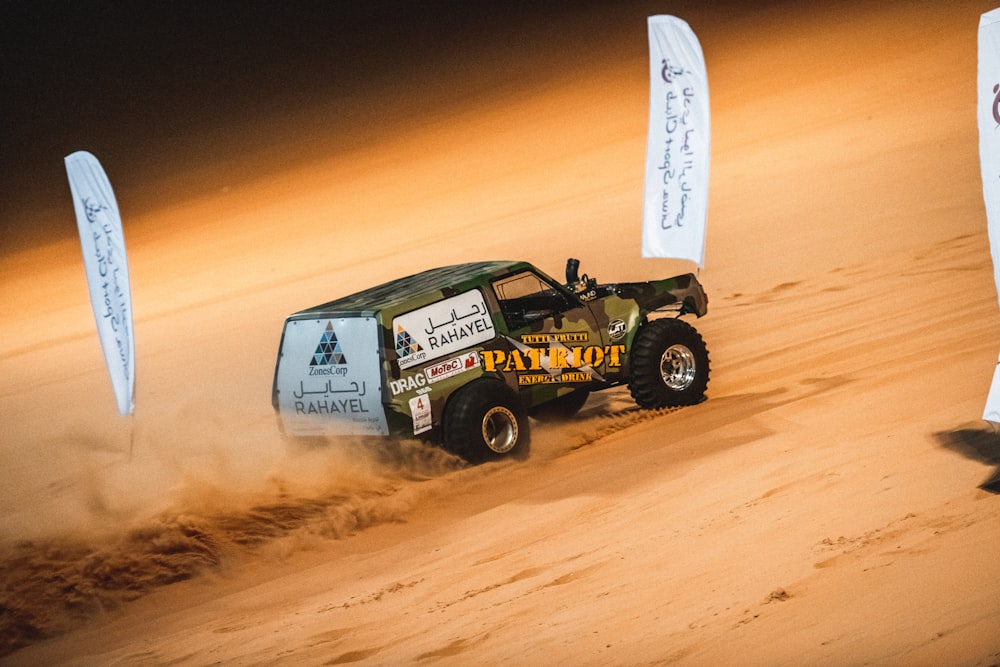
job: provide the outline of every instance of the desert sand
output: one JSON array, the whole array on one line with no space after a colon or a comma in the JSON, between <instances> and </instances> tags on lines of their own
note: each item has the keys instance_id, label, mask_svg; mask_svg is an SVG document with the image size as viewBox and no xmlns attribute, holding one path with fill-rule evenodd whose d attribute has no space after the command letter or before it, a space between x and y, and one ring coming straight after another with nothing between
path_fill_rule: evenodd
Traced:
<instances>
[{"instance_id":1,"label":"desert sand","mask_svg":"<svg viewBox=\"0 0 1000 667\"><path fill-rule=\"evenodd\" d=\"M564 425L535 424L530 458L471 467L437 449L411 441L377 447L348 441L310 450L282 440L270 404L271 377L283 316L376 283L437 265L481 259L527 259L558 277L568 256L601 281L659 278L694 269L683 262L638 258L647 104L644 13L671 9L643 7L616 14L590 56L577 61L544 49L514 54L526 82L462 96L463 72L430 73L395 101L420 114L357 112L369 131L344 149L319 133L327 107L303 108L299 117L260 117L258 131L275 139L257 154L226 157L226 146L164 159L173 171L154 183L136 182L130 169L105 162L122 206L132 274L138 375L135 416L118 416L94 329L69 199L38 219L64 216L69 233L0 256L0 447L1 661L10 665L259 664L357 664L998 665L1000 657L1000 434L980 418L1000 346L1000 321L980 182L975 107L976 33L983 2L768 7L723 19L705 8L685 16L702 40L712 95L712 163L706 266L698 273L710 296L709 314L694 323L708 343L713 365L707 401L687 409L638 411L624 388L593 395L576 420Z\"/></svg>"}]
</instances>

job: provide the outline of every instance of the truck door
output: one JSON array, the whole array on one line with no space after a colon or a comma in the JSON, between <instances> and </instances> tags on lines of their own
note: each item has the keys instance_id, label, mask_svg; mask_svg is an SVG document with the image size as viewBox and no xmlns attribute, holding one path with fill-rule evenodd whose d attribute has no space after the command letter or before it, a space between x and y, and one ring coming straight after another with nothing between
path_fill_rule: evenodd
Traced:
<instances>
[{"instance_id":1,"label":"truck door","mask_svg":"<svg viewBox=\"0 0 1000 667\"><path fill-rule=\"evenodd\" d=\"M483 352L484 370L504 372L516 384L530 407L575 390L595 388L604 384L604 374L607 368L621 366L621 355L617 346L606 345L593 313L589 307L560 286L532 271L526 270L493 281L493 287L507 330L503 337L507 344L505 348Z\"/></svg>"}]
</instances>

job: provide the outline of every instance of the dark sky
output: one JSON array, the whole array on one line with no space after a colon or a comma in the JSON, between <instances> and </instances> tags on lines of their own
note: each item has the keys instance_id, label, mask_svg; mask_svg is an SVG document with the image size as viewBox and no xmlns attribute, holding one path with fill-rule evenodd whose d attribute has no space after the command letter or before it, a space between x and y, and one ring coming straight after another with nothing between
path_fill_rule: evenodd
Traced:
<instances>
[{"instance_id":1,"label":"dark sky","mask_svg":"<svg viewBox=\"0 0 1000 667\"><path fill-rule=\"evenodd\" d=\"M197 183L199 166L220 154L261 153L287 139L280 128L285 117L292 133L303 109L329 109L328 136L339 136L344 147L377 137L384 116L424 113L477 96L570 75L575 61L593 57L607 48L646 53L645 16L651 13L676 13L691 3L624 2L472 2L453 0L410 2L179 1L67 2L60 0L0 0L0 52L4 88L0 101L0 245L7 251L75 231L62 157L77 150L89 150L101 160L115 189L123 215L141 212L149 202L131 198L129 184L140 180L146 188L186 170ZM421 90L441 79L457 82L428 98ZM425 108L406 108L419 99ZM624 28L635 38L620 39Z\"/></svg>"},{"instance_id":2,"label":"dark sky","mask_svg":"<svg viewBox=\"0 0 1000 667\"><path fill-rule=\"evenodd\" d=\"M200 140L254 150L254 143L281 140L256 133L258 118L288 115L291 123L297 110L316 104L332 104L331 126L362 114L355 101L375 90L392 90L451 69L474 68L483 73L482 85L500 84L505 68L502 44L517 50L546 42L546 25L555 25L571 3L476 3L452 1L394 2L223 2L219 1L65 2L61 0L0 0L0 61L4 70L0 120L0 234L4 247L26 243L32 233L46 236L40 207L61 205L55 199L68 195L62 158L77 149L91 150L102 162L118 192L122 174L156 180L177 167L182 155L195 162Z\"/></svg>"}]
</instances>

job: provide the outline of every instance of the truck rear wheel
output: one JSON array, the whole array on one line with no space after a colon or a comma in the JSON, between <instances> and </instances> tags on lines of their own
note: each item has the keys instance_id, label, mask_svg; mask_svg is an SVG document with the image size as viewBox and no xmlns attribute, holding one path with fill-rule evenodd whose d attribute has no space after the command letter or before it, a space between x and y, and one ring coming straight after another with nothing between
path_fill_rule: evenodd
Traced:
<instances>
[{"instance_id":1,"label":"truck rear wheel","mask_svg":"<svg viewBox=\"0 0 1000 667\"><path fill-rule=\"evenodd\" d=\"M703 401L709 378L709 355L705 344L699 333L685 321L677 319L652 320L642 327L636 336L630 358L631 376L629 387L631 395L640 407L648 409L692 405Z\"/></svg>"},{"instance_id":2,"label":"truck rear wheel","mask_svg":"<svg viewBox=\"0 0 1000 667\"><path fill-rule=\"evenodd\" d=\"M527 417L514 392L498 380L484 379L469 384L454 395L447 405L443 418L443 443L445 448L472 463L478 463L497 459L507 456L521 456L527 453L530 437Z\"/></svg>"}]
</instances>

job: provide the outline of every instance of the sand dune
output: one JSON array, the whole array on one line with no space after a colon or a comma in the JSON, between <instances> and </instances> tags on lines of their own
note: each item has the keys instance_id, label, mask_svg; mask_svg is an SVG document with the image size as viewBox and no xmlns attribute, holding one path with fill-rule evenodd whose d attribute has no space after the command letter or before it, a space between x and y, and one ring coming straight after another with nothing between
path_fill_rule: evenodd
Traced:
<instances>
[{"instance_id":1,"label":"sand dune","mask_svg":"<svg viewBox=\"0 0 1000 667\"><path fill-rule=\"evenodd\" d=\"M712 90L713 158L706 268L709 316L697 321L714 361L707 402L680 410L640 412L623 389L594 395L574 423L535 426L531 458L472 467L439 450L408 441L381 448L350 442L310 450L281 441L270 406L270 382L282 319L288 313L384 280L439 264L490 258L524 258L558 276L569 255L600 280L647 279L689 270L682 262L638 260L646 113L645 48L607 46L565 80L539 75L532 85L463 101L331 156L290 159L313 136L288 135L286 170L256 173L250 157L205 158L200 185L126 194L154 205L126 226L133 279L139 369L135 419L118 419L92 324L76 239L64 238L2 257L0 382L4 483L0 496L0 660L6 664L494 664L1000 664L1000 435L980 418L1000 342L1000 324L980 188L975 121L975 37L982 2L942 7L924 2L793 11L779 4L717 24L706 9L690 18L705 50ZM625 40L628 16L609 28ZM116 188L129 178L106 164Z\"/></svg>"}]
</instances>

